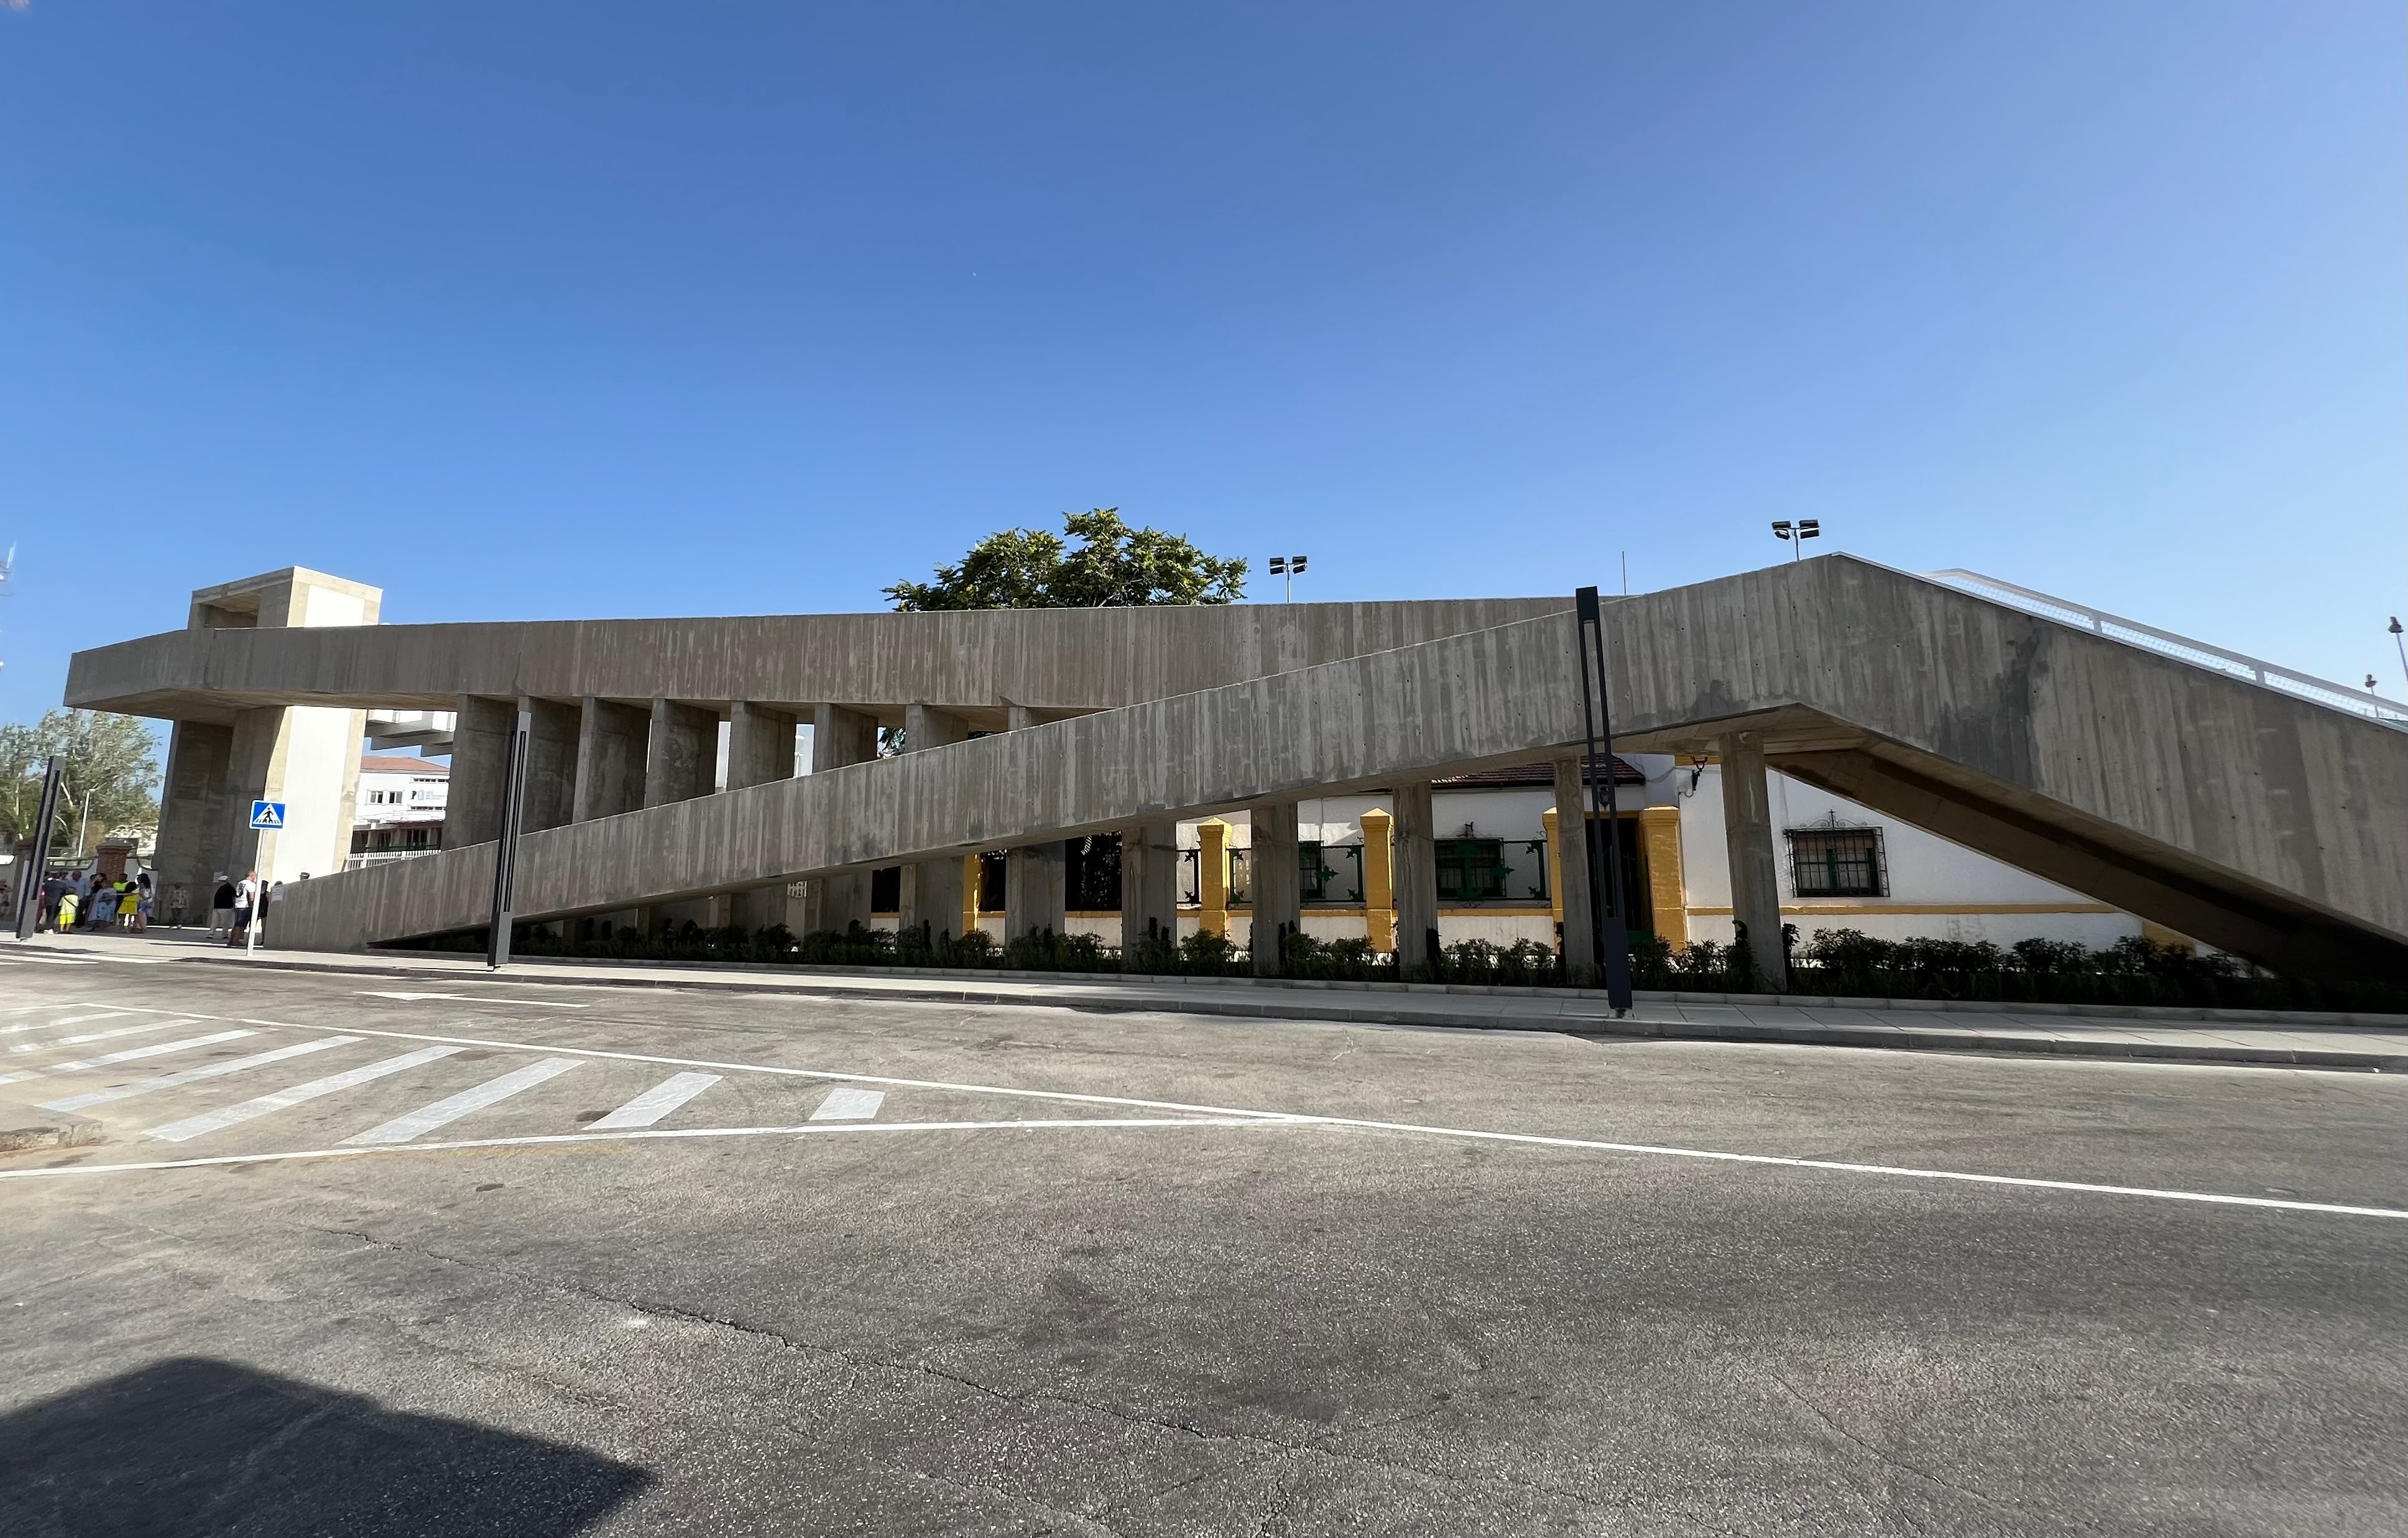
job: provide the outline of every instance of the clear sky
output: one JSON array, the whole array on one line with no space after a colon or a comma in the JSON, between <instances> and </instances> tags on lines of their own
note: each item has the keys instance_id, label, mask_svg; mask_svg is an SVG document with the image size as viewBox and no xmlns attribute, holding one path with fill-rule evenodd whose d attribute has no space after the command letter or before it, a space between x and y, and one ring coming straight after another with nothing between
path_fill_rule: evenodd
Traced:
<instances>
[{"instance_id":1,"label":"clear sky","mask_svg":"<svg viewBox=\"0 0 2408 1538\"><path fill-rule=\"evenodd\" d=\"M70 650L180 625L189 589L296 562L383 586L392 621L863 608L990 530L1105 504L1230 554L1310 553L1302 596L1331 599L1569 591L1685 583L1783 559L1770 520L1817 516L1831 546L1914 570L1966 565L2398 695L2402 683L2383 620L2408 608L2408 15L2394 0L2268 4L923 6L150 4L39 0L0 14L0 540L20 548L15 595L0 605L0 718L57 704Z\"/></svg>"}]
</instances>

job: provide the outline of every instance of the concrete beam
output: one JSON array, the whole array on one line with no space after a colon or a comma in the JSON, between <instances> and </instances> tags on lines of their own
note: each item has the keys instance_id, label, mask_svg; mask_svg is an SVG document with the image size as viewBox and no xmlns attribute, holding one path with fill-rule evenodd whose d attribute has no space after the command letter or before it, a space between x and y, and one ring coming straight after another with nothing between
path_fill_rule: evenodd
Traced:
<instances>
[{"instance_id":1,"label":"concrete beam","mask_svg":"<svg viewBox=\"0 0 2408 1538\"><path fill-rule=\"evenodd\" d=\"M572 821L583 821L639 809L644 805L645 769L651 716L649 710L596 697L586 697L581 705Z\"/></svg>"},{"instance_id":2,"label":"concrete beam","mask_svg":"<svg viewBox=\"0 0 2408 1538\"><path fill-rule=\"evenodd\" d=\"M1787 989L1787 958L1783 943L1778 870L1762 737L1755 732L1726 734L1719 742L1727 851L1735 922L1745 926L1744 942L1758 972L1771 990Z\"/></svg>"},{"instance_id":3,"label":"concrete beam","mask_svg":"<svg viewBox=\"0 0 2408 1538\"><path fill-rule=\"evenodd\" d=\"M666 697L655 697L652 703L645 778L645 806L650 808L712 794L716 771L718 718L715 711Z\"/></svg>"},{"instance_id":4,"label":"concrete beam","mask_svg":"<svg viewBox=\"0 0 2408 1538\"><path fill-rule=\"evenodd\" d=\"M1297 804L1292 801L1256 802L1248 807L1252 841L1250 862L1252 949L1255 975L1274 977L1284 974L1283 936L1297 933L1300 924L1300 878Z\"/></svg>"}]
</instances>

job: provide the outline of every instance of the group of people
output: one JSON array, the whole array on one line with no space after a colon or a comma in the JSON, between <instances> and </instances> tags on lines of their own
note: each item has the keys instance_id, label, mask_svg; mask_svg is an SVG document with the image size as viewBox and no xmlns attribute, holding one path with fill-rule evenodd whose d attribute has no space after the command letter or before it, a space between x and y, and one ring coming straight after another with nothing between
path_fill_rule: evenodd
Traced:
<instances>
[{"instance_id":1,"label":"group of people","mask_svg":"<svg viewBox=\"0 0 2408 1538\"><path fill-rule=\"evenodd\" d=\"M265 912L281 882L272 886L263 883L257 870L249 871L237 883L222 873L216 874L210 911L210 933L213 938L222 934L228 947L242 947L248 943L253 924L257 922L264 933Z\"/></svg>"},{"instance_id":2,"label":"group of people","mask_svg":"<svg viewBox=\"0 0 2408 1538\"><path fill-rule=\"evenodd\" d=\"M94 931L115 928L139 933L147 930L155 898L150 872L111 881L97 871L76 871L54 875L42 886L38 927L50 932Z\"/></svg>"}]
</instances>

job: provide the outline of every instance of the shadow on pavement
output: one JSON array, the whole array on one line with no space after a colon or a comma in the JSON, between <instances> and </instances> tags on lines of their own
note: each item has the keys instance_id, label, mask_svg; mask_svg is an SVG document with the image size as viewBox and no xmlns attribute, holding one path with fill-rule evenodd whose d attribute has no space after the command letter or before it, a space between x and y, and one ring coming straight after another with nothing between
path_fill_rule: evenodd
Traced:
<instances>
[{"instance_id":1,"label":"shadow on pavement","mask_svg":"<svg viewBox=\"0 0 2408 1538\"><path fill-rule=\"evenodd\" d=\"M0 1416L0 1531L12 1538L208 1534L508 1534L517 1538L566 1538L587 1528L654 1482L650 1473L580 1449L454 1420L389 1411L367 1399L207 1358L167 1360Z\"/></svg>"}]
</instances>

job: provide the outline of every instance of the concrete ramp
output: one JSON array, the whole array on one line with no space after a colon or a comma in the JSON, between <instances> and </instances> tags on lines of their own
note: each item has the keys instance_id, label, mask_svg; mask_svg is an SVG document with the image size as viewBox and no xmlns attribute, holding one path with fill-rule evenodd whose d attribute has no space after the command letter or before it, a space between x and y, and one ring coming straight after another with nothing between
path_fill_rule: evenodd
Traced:
<instances>
[{"instance_id":1,"label":"concrete ramp","mask_svg":"<svg viewBox=\"0 0 2408 1538\"><path fill-rule=\"evenodd\" d=\"M2408 971L2408 733L1854 558L1834 556L1607 604L1617 749L1718 753L1742 743L1781 769L2141 916L2289 971ZM894 864L1561 755L1582 738L1572 617L1557 613L955 745L528 834L521 847L518 916L529 920L606 912L846 870ZM494 847L488 844L286 888L275 925L280 944L339 949L475 927L486 918Z\"/></svg>"}]
</instances>

